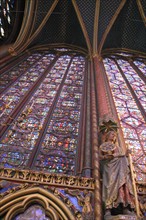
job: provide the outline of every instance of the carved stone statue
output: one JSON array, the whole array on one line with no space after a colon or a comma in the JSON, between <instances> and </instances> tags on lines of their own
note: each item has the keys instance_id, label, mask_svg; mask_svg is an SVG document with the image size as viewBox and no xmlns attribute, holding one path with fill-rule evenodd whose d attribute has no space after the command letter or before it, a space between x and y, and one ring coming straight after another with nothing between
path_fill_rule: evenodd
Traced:
<instances>
[{"instance_id":1,"label":"carved stone statue","mask_svg":"<svg viewBox=\"0 0 146 220\"><path fill-rule=\"evenodd\" d=\"M93 210L91 204L91 193L86 190L84 190L83 195L84 193L84 198L78 197L78 202L80 198L80 202L82 203L83 207L82 211L82 215L84 218L85 219L92 219Z\"/></svg>"},{"instance_id":2,"label":"carved stone statue","mask_svg":"<svg viewBox=\"0 0 146 220\"><path fill-rule=\"evenodd\" d=\"M68 194L76 197L78 201L78 204L83 207L82 210L82 219L85 220L93 220L94 216L93 218L93 209L91 203L91 192L87 191L89 190L84 190L82 195L81 192L78 190L70 190L66 189L65 192L68 193Z\"/></svg>"},{"instance_id":3,"label":"carved stone statue","mask_svg":"<svg viewBox=\"0 0 146 220\"><path fill-rule=\"evenodd\" d=\"M99 155L101 160L102 168L103 168L102 175L103 182L102 187L102 197L105 207L106 211L105 212L105 216L107 216L111 215L111 212L112 208L117 208L120 204L122 207L122 213L117 213L120 214L132 214L131 210L135 208L134 202L134 198L132 184L129 166L127 158L125 154L120 153L118 146L116 144L116 132L114 131L110 131L106 133L105 142L100 146L99 151Z\"/></svg>"}]
</instances>

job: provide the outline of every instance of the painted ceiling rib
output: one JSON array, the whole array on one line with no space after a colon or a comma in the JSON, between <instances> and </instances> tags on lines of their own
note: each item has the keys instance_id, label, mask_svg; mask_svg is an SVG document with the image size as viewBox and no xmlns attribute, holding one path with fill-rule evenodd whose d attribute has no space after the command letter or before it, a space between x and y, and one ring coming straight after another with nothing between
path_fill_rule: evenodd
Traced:
<instances>
[{"instance_id":1,"label":"painted ceiling rib","mask_svg":"<svg viewBox=\"0 0 146 220\"><path fill-rule=\"evenodd\" d=\"M137 55L142 58L145 58L145 53L137 50L133 50L128 48L110 48L102 50L101 55L102 53L102 57L105 56L111 55L111 54L123 52L124 53L131 53Z\"/></svg>"},{"instance_id":2,"label":"painted ceiling rib","mask_svg":"<svg viewBox=\"0 0 146 220\"><path fill-rule=\"evenodd\" d=\"M35 5L34 1L26 1L25 9L24 12L24 16L20 31L18 36L14 44L13 45L14 48L16 48L20 46L21 46L21 45L25 40L27 35L27 39L28 37L30 32L30 28L33 20L32 12L33 13L35 9Z\"/></svg>"},{"instance_id":3,"label":"painted ceiling rib","mask_svg":"<svg viewBox=\"0 0 146 220\"><path fill-rule=\"evenodd\" d=\"M146 28L146 16L144 12L143 7L140 0L136 0L140 14Z\"/></svg>"},{"instance_id":4,"label":"painted ceiling rib","mask_svg":"<svg viewBox=\"0 0 146 220\"><path fill-rule=\"evenodd\" d=\"M22 22L20 26L19 33L11 43L11 44L5 47L6 50L10 57L18 54L36 44L42 45L46 44L50 46L57 45L64 46L68 45L73 48L78 47L81 51L83 50L86 55L92 57L96 56L100 57L106 51L119 49L123 50L125 49L133 51L138 51L142 54L146 52L144 51L145 45L145 38L146 16L144 1L142 0L116 0L118 1L112 0L111 1L105 0L108 4L103 3L101 0L89 0L90 4L86 3L89 1L81 0L45 0L43 1L39 0L31 1L25 0L24 11L20 16ZM7 37L0 42L7 44ZM114 42L111 41L115 35ZM138 30L140 30L140 34L138 36ZM116 36L120 36L120 38L116 38ZM116 31L119 30L119 33Z\"/></svg>"},{"instance_id":5,"label":"painted ceiling rib","mask_svg":"<svg viewBox=\"0 0 146 220\"><path fill-rule=\"evenodd\" d=\"M101 54L102 48L107 37L107 36L116 20L119 14L124 6L126 2L126 0L122 0L120 4L119 5L119 6L114 14L107 27L103 35L98 48L98 54L100 55Z\"/></svg>"},{"instance_id":6,"label":"painted ceiling rib","mask_svg":"<svg viewBox=\"0 0 146 220\"><path fill-rule=\"evenodd\" d=\"M48 20L50 16L53 12L56 6L59 1L60 0L55 0L50 9L46 15L42 22L37 29L29 39L29 44L33 41L31 40L35 40L34 39L40 32Z\"/></svg>"},{"instance_id":7,"label":"painted ceiling rib","mask_svg":"<svg viewBox=\"0 0 146 220\"><path fill-rule=\"evenodd\" d=\"M94 28L93 32L94 30L93 37L93 55L97 54L98 40L98 32L99 22L99 18L100 4L100 0L96 0L95 14L94 19Z\"/></svg>"},{"instance_id":8,"label":"painted ceiling rib","mask_svg":"<svg viewBox=\"0 0 146 220\"><path fill-rule=\"evenodd\" d=\"M90 41L87 30L82 17L77 4L75 0L72 0L72 3L74 8L77 15L77 17L81 26L82 32L83 30L83 35L84 35L87 46L89 52L90 58L92 54L92 49Z\"/></svg>"},{"instance_id":9,"label":"painted ceiling rib","mask_svg":"<svg viewBox=\"0 0 146 220\"><path fill-rule=\"evenodd\" d=\"M35 9L33 13L34 13L33 18L32 26L30 32L28 39L33 33L34 29L34 27L36 22L38 9L38 1L40 0L35 0Z\"/></svg>"},{"instance_id":10,"label":"painted ceiling rib","mask_svg":"<svg viewBox=\"0 0 146 220\"><path fill-rule=\"evenodd\" d=\"M27 41L26 39L26 43L22 46L24 47L21 47L21 51L19 51L19 52L23 51L27 46L28 48L28 46L38 35L41 31L44 26L48 20L50 16L54 10L59 0L55 0L50 9L41 23L37 29L33 34Z\"/></svg>"}]
</instances>

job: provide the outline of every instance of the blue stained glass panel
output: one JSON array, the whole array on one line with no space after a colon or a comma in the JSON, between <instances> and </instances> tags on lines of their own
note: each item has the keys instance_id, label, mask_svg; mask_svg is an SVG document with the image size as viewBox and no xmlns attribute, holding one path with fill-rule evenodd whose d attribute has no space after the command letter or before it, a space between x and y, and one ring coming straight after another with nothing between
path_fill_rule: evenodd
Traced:
<instances>
[{"instance_id":1,"label":"blue stained glass panel","mask_svg":"<svg viewBox=\"0 0 146 220\"><path fill-rule=\"evenodd\" d=\"M146 110L146 86L144 82L138 75L133 68L129 65L128 61L122 60L117 60L117 61L125 75L130 84L130 85L135 93L138 99L141 103L144 109Z\"/></svg>"},{"instance_id":2,"label":"blue stained glass panel","mask_svg":"<svg viewBox=\"0 0 146 220\"><path fill-rule=\"evenodd\" d=\"M2 159L1 160L5 167L9 165L14 167L17 166L25 167L36 144L40 133L43 127L44 122L46 118L52 104L58 89L60 85L60 82L55 82L55 80L58 76L62 80L71 58L72 57L66 56L64 57L60 57L37 89L29 101L26 105L22 112L10 127L9 129L1 141L1 147L0 145ZM17 155L13 152L17 151ZM54 69L57 73L55 75ZM62 65L65 63L67 65ZM7 162L5 165L5 161ZM58 69L59 66L59 71Z\"/></svg>"},{"instance_id":3,"label":"blue stained glass panel","mask_svg":"<svg viewBox=\"0 0 146 220\"><path fill-rule=\"evenodd\" d=\"M14 67L9 70L10 71L4 72L4 73L0 75L0 93L5 90L6 87L11 83L12 83L22 75L26 69L30 67L30 65L34 64L35 62L41 58L41 54L40 53L36 53L30 56L26 59L23 60L25 61L22 61Z\"/></svg>"},{"instance_id":4,"label":"blue stained glass panel","mask_svg":"<svg viewBox=\"0 0 146 220\"><path fill-rule=\"evenodd\" d=\"M45 54L47 55L42 55L42 59L37 62L34 66L29 69L29 71L24 72L24 73L2 96L0 100L0 114L1 126L5 125L5 123L10 115L15 109L19 103L23 98L26 93L34 86L34 84L38 78L42 75L45 70L49 65L52 60L53 60L55 56L51 54Z\"/></svg>"},{"instance_id":5,"label":"blue stained glass panel","mask_svg":"<svg viewBox=\"0 0 146 220\"><path fill-rule=\"evenodd\" d=\"M138 68L139 68L142 73L146 76L146 64L145 66L144 62L136 60L133 62Z\"/></svg>"},{"instance_id":6,"label":"blue stained glass panel","mask_svg":"<svg viewBox=\"0 0 146 220\"><path fill-rule=\"evenodd\" d=\"M47 131L42 144L37 160L35 164L35 168L39 170L43 169L47 171L52 172L64 173L70 175L74 174L75 168L75 158L77 151L78 140L79 130L79 124L81 108L83 87L84 81L85 61L83 57L77 57L73 59L70 67L56 106L49 124L48 125Z\"/></svg>"}]
</instances>

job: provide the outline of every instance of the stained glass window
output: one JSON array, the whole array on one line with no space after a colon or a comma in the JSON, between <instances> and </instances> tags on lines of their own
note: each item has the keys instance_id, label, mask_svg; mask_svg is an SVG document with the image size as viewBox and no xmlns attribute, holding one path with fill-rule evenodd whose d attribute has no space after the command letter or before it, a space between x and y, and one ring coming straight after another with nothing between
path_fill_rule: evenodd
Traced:
<instances>
[{"instance_id":1,"label":"stained glass window","mask_svg":"<svg viewBox=\"0 0 146 220\"><path fill-rule=\"evenodd\" d=\"M80 119L82 104L82 98L84 82L85 68L85 58L81 56L57 55L46 53L35 53L4 74L8 80L6 87L2 86L1 109L1 119L2 123L1 127L3 132L0 144L0 162L5 167L13 167L28 168L53 172L70 174L74 174L75 170L75 156L77 152L78 146ZM13 123L8 124L10 118ZM13 81L13 75L15 79Z\"/></svg>"},{"instance_id":2,"label":"stained glass window","mask_svg":"<svg viewBox=\"0 0 146 220\"><path fill-rule=\"evenodd\" d=\"M0 119L3 126L4 122L5 124L7 119L10 115L15 109L21 100L21 103L32 90L33 88L35 89L34 85L35 85L37 81L39 81L41 77L51 61L54 57L54 55L47 55L42 56L41 60L40 60L36 63L35 64L34 59L38 59L40 54L36 55L36 53L32 58L31 56L24 62L23 62L9 72L3 75L10 75L10 80L13 76L13 73L17 73L21 75L20 76L16 82L8 88L6 92L2 95L1 102L1 110ZM31 65L29 69L27 71L26 65L27 67L27 61L29 65Z\"/></svg>"},{"instance_id":3,"label":"stained glass window","mask_svg":"<svg viewBox=\"0 0 146 220\"><path fill-rule=\"evenodd\" d=\"M23 220L25 219L30 220L34 219L32 220L51 220L51 218L47 217L46 216L44 208L40 207L42 206L37 205L33 205L28 208L26 210L23 214L20 214L15 217L14 220Z\"/></svg>"},{"instance_id":4,"label":"stained glass window","mask_svg":"<svg viewBox=\"0 0 146 220\"><path fill-rule=\"evenodd\" d=\"M41 167L43 167L45 171L47 169L51 172L55 172L55 171L63 173L64 172L70 174L74 174L75 164L75 158L77 151L77 143L79 131L79 123L81 107L81 99L83 86L84 72L84 68L85 62L83 58L79 57L75 57L72 62L68 71L68 74L61 89L59 98L53 113L50 121L47 126L47 131L43 141L40 149L41 153L37 158L35 165L38 170Z\"/></svg>"},{"instance_id":5,"label":"stained glass window","mask_svg":"<svg viewBox=\"0 0 146 220\"><path fill-rule=\"evenodd\" d=\"M146 77L146 65L144 64L145 63L140 60L135 60L133 63L141 70L139 71L143 71L142 72Z\"/></svg>"},{"instance_id":6,"label":"stained glass window","mask_svg":"<svg viewBox=\"0 0 146 220\"><path fill-rule=\"evenodd\" d=\"M26 59L22 61L14 67L8 71L3 73L3 74L0 75L0 93L4 92L6 89L8 87L15 82L18 78L19 77L25 73L23 72L30 68L30 66L34 64L40 57L41 59L41 54L39 53L35 53L37 54L33 54L33 56L30 56Z\"/></svg>"},{"instance_id":7,"label":"stained glass window","mask_svg":"<svg viewBox=\"0 0 146 220\"><path fill-rule=\"evenodd\" d=\"M126 79L127 79L130 86L131 88L132 86L133 91L137 97L144 109L146 110L146 90L145 83L139 76L133 68L129 65L128 61L119 59L118 61L117 59L117 62L119 65L122 71L125 75Z\"/></svg>"},{"instance_id":8,"label":"stained glass window","mask_svg":"<svg viewBox=\"0 0 146 220\"><path fill-rule=\"evenodd\" d=\"M14 35L18 32L21 25L20 25L22 21L22 17L24 8L24 3L25 2L21 1L21 5L20 6L19 1L9 0L0 0L0 42L3 42L8 40L8 38L11 42L12 38L10 37L14 36L13 37L17 35ZM14 25L16 27L17 25L17 31L13 32ZM16 19L17 18L18 18L19 15L19 18L17 22Z\"/></svg>"},{"instance_id":9,"label":"stained glass window","mask_svg":"<svg viewBox=\"0 0 146 220\"><path fill-rule=\"evenodd\" d=\"M133 164L135 165L135 169L138 181L143 181L146 177L146 149L145 145L146 129L145 123L144 114L146 106L146 87L144 81L132 67L128 61L128 60L117 58L104 58L104 64L105 68L115 103L117 111L119 117L125 140L129 147L132 151ZM144 63L138 61L134 61L142 75L145 71L145 67Z\"/></svg>"},{"instance_id":10,"label":"stained glass window","mask_svg":"<svg viewBox=\"0 0 146 220\"><path fill-rule=\"evenodd\" d=\"M8 28L11 28L12 22L12 17L11 10L13 10L14 6L14 1L9 0L5 1L7 0L1 0L0 3L1 10L0 25L0 39L1 39L7 36L5 35L8 35Z\"/></svg>"}]
</instances>

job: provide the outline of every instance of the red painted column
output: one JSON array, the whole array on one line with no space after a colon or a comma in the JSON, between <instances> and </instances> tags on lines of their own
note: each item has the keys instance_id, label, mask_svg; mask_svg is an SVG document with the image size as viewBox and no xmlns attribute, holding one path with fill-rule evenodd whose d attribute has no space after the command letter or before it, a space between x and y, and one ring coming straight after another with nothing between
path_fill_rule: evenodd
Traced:
<instances>
[{"instance_id":1,"label":"red painted column","mask_svg":"<svg viewBox=\"0 0 146 220\"><path fill-rule=\"evenodd\" d=\"M99 118L102 119L106 117L108 118L112 116L109 100L107 89L106 87L104 75L105 73L103 65L101 58L99 59L98 57L94 57L94 63L95 75L96 91L97 96L98 110Z\"/></svg>"},{"instance_id":2,"label":"red painted column","mask_svg":"<svg viewBox=\"0 0 146 220\"><path fill-rule=\"evenodd\" d=\"M95 189L94 194L95 198L94 203L95 201L95 220L103 220L102 205L101 191L102 191L101 187L101 183L100 179L101 179L100 173L100 169L99 150L98 152L99 146L99 131L98 126L99 120L108 119L111 115L111 113L109 99L104 76L105 73L103 67L103 63L96 57L94 57L93 62L93 64L91 61L91 131L92 141L93 169L93 174L95 181Z\"/></svg>"}]
</instances>

